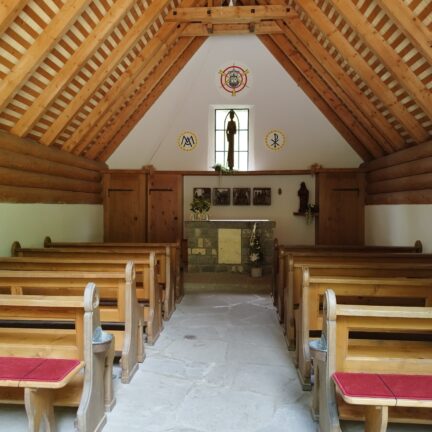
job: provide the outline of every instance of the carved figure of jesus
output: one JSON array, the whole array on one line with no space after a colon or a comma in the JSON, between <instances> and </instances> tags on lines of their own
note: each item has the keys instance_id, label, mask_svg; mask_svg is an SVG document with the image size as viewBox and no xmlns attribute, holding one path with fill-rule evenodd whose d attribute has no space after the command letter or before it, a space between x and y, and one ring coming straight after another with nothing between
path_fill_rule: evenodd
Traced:
<instances>
[{"instance_id":1,"label":"carved figure of jesus","mask_svg":"<svg viewBox=\"0 0 432 432\"><path fill-rule=\"evenodd\" d=\"M235 112L231 109L229 113L230 119L227 124L226 133L228 144L228 152L227 163L230 170L233 170L234 164L234 137L237 132L237 129L235 121L233 120Z\"/></svg>"}]
</instances>

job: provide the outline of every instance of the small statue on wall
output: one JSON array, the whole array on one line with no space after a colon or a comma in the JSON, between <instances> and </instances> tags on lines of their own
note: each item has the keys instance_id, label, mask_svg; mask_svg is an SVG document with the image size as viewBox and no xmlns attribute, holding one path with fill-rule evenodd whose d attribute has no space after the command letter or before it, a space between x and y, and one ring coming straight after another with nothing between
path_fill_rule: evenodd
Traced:
<instances>
[{"instance_id":1,"label":"small statue on wall","mask_svg":"<svg viewBox=\"0 0 432 432\"><path fill-rule=\"evenodd\" d=\"M306 213L308 209L309 196L309 192L305 184L305 182L301 182L300 188L298 191L299 200L300 200L299 208L298 212L301 213Z\"/></svg>"}]
</instances>

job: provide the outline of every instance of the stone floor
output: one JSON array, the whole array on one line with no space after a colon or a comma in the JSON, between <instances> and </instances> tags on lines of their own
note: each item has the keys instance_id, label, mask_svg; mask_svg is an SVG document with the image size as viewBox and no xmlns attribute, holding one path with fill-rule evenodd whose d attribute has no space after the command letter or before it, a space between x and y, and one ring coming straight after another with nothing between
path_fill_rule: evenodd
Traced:
<instances>
[{"instance_id":1,"label":"stone floor","mask_svg":"<svg viewBox=\"0 0 432 432\"><path fill-rule=\"evenodd\" d=\"M316 431L316 425L311 419L309 410L310 394L301 391L270 297L259 292L255 294L199 293L194 290L183 299L154 347L147 347L147 358L130 384L122 385L116 377L116 388L117 405L109 415L104 432L283 432L288 431L303 432ZM26 431L26 418L22 407L0 406L0 431ZM59 432L73 431L73 409L56 410ZM411 426L389 426L389 432L425 432L431 428ZM364 430L362 424L344 423L343 432L355 432Z\"/></svg>"}]
</instances>

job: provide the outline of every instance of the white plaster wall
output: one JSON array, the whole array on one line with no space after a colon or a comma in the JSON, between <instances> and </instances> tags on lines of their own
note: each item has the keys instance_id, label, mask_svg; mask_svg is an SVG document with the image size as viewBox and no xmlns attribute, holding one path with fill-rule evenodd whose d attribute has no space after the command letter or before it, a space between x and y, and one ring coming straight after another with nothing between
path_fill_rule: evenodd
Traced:
<instances>
[{"instance_id":1,"label":"white plaster wall","mask_svg":"<svg viewBox=\"0 0 432 432\"><path fill-rule=\"evenodd\" d=\"M314 244L315 229L314 224L307 225L304 217L292 215L298 210L299 202L297 192L302 181L306 183L310 193L309 198L310 202L315 202L315 178L309 175L303 176L241 176L230 175L221 177L209 176L188 176L184 178L184 220L190 220L190 204L192 200L194 187L222 187L226 188L241 187L272 187L272 206L232 206L232 189L231 193L231 206L212 206L209 213L211 219L268 219L276 221L275 235L282 244ZM277 194L281 187L281 195Z\"/></svg>"},{"instance_id":2,"label":"white plaster wall","mask_svg":"<svg viewBox=\"0 0 432 432\"><path fill-rule=\"evenodd\" d=\"M413 245L416 240L421 240L423 244L423 251L432 253L432 205L371 205L365 207L365 240L367 245L401 245L399 246Z\"/></svg>"},{"instance_id":3,"label":"white plaster wall","mask_svg":"<svg viewBox=\"0 0 432 432\"><path fill-rule=\"evenodd\" d=\"M0 203L0 256L10 256L10 248L13 241L18 240L23 247L43 247L43 240L48 234L55 241L103 241L103 206L99 205L46 204L18 204Z\"/></svg>"},{"instance_id":4,"label":"white plaster wall","mask_svg":"<svg viewBox=\"0 0 432 432\"><path fill-rule=\"evenodd\" d=\"M361 161L357 155L261 43L255 35L221 36L209 38L114 153L108 161L110 168L139 168L150 163L160 170L208 170L212 164L208 159L209 125L209 110L211 105L251 105L254 120L251 125L251 134L254 138L251 150L255 155L255 163L250 165L249 169L304 169L317 162L325 167L357 167ZM218 81L218 72L221 68L234 63L246 66L250 69L250 88L234 97L221 91ZM280 129L286 133L287 141L286 147L277 152L266 149L264 142L265 135L272 129ZM176 142L178 135L185 130L192 130L197 134L200 142L197 148L189 153L178 148Z\"/></svg>"}]
</instances>

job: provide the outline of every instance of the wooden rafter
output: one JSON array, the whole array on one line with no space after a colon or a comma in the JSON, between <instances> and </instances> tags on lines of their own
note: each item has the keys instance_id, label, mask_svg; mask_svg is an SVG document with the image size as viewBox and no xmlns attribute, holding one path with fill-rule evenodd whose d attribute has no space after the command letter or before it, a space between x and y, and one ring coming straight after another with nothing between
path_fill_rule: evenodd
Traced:
<instances>
[{"instance_id":1,"label":"wooden rafter","mask_svg":"<svg viewBox=\"0 0 432 432\"><path fill-rule=\"evenodd\" d=\"M169 13L166 18L166 21L187 23L198 22L209 24L255 23L264 20L284 19L289 17L292 13L289 7L280 5L267 5L265 6L244 6L222 7L179 7Z\"/></svg>"},{"instance_id":2,"label":"wooden rafter","mask_svg":"<svg viewBox=\"0 0 432 432\"><path fill-rule=\"evenodd\" d=\"M75 132L68 143L74 146L73 151L74 154L80 154L90 144L92 140L105 125L109 120L134 93L139 85L152 71L166 54L179 36L183 27L172 31L171 26L167 23L164 29L160 31L158 37L153 39L142 53L130 67L130 80L123 80L118 82L107 95L89 115L86 119Z\"/></svg>"},{"instance_id":3,"label":"wooden rafter","mask_svg":"<svg viewBox=\"0 0 432 432\"><path fill-rule=\"evenodd\" d=\"M359 155L363 158L369 154L376 158L384 155L382 150L373 140L366 129L362 127L331 88L327 84L322 77L305 58L303 53L300 52L289 40L285 35L272 35L273 40L302 75L308 83L326 102L328 107L327 112L330 110L337 116L342 124L355 136L357 141L363 144ZM370 148L366 149L366 145L362 143L368 143Z\"/></svg>"},{"instance_id":4,"label":"wooden rafter","mask_svg":"<svg viewBox=\"0 0 432 432\"><path fill-rule=\"evenodd\" d=\"M27 0L23 0L13 1L4 0L0 2L0 35L6 30L19 14L27 2Z\"/></svg>"},{"instance_id":5,"label":"wooden rafter","mask_svg":"<svg viewBox=\"0 0 432 432\"><path fill-rule=\"evenodd\" d=\"M273 21L264 21L266 22L257 23L252 30L248 23L232 24L218 24L212 25L212 31L210 32L206 24L196 23L192 23L188 24L183 32L183 36L194 37L202 36L223 35L254 34L270 34L281 33L280 27Z\"/></svg>"},{"instance_id":6,"label":"wooden rafter","mask_svg":"<svg viewBox=\"0 0 432 432\"><path fill-rule=\"evenodd\" d=\"M334 5L342 15L347 23L353 27L357 33L373 52L377 55L381 62L393 76L397 79L399 83L416 102L430 119L432 119L432 94L422 83L418 78L401 58L375 29L373 26L363 15L351 1L341 0L331 0Z\"/></svg>"},{"instance_id":7,"label":"wooden rafter","mask_svg":"<svg viewBox=\"0 0 432 432\"><path fill-rule=\"evenodd\" d=\"M339 31L334 24L322 11L313 0L295 1L305 12L320 30L334 46L340 54L369 87L407 131L416 142L423 142L428 138L429 134L423 127L403 105L402 106L394 93L377 77L376 73L366 61L359 55L357 51Z\"/></svg>"},{"instance_id":8,"label":"wooden rafter","mask_svg":"<svg viewBox=\"0 0 432 432\"><path fill-rule=\"evenodd\" d=\"M184 25L177 25L173 23L165 23L158 32L157 36L154 37L139 54L128 68L127 77L117 81L106 96L103 98L63 145L63 149L79 154L83 151L116 110L128 99L129 95L134 93L135 89L146 76L157 64L171 45L180 35L184 28ZM194 4L195 0L188 0L186 4Z\"/></svg>"},{"instance_id":9,"label":"wooden rafter","mask_svg":"<svg viewBox=\"0 0 432 432\"><path fill-rule=\"evenodd\" d=\"M290 35L295 41L295 45L303 45L305 50L316 59L316 63L324 70L320 72L323 77L329 76L329 80L333 82L336 89L339 87L342 92L346 94L345 100L348 107L360 119L383 149L390 154L393 151L404 147L404 141L397 131L389 124L387 120L359 88L338 63L314 37L300 19L292 19L288 24L281 26L284 33Z\"/></svg>"},{"instance_id":10,"label":"wooden rafter","mask_svg":"<svg viewBox=\"0 0 432 432\"><path fill-rule=\"evenodd\" d=\"M353 130L358 130L357 135L364 145L375 158L383 155L385 149L385 153L390 153L392 149L383 136L377 130L367 117L359 110L357 106L348 94L343 89L340 84L313 54L303 42L302 38L298 37L291 29L292 21L288 26L284 21L280 21L280 26L292 47L296 47L302 54L307 62L314 68L319 77L324 80L331 90L340 100L343 104L345 110L349 110L348 115L352 117Z\"/></svg>"},{"instance_id":11,"label":"wooden rafter","mask_svg":"<svg viewBox=\"0 0 432 432\"><path fill-rule=\"evenodd\" d=\"M52 144L58 135L67 125L79 110L111 73L112 71L127 53L132 48L158 17L165 7L169 4L169 0L155 0L137 20L127 34L99 67L90 80L79 92L55 121L40 139L41 142L47 145Z\"/></svg>"},{"instance_id":12,"label":"wooden rafter","mask_svg":"<svg viewBox=\"0 0 432 432\"><path fill-rule=\"evenodd\" d=\"M72 77L77 73L103 42L124 16L135 2L135 0L117 0L108 12L95 27L73 55L68 59L66 63L62 68L48 84L44 91L40 94L29 108L11 130L10 132L18 136L24 136L28 133L50 105L64 89Z\"/></svg>"},{"instance_id":13,"label":"wooden rafter","mask_svg":"<svg viewBox=\"0 0 432 432\"><path fill-rule=\"evenodd\" d=\"M137 108L133 115L122 125L112 140L106 147L97 157L98 160L106 161L129 133L145 114L173 80L188 62L205 41L205 38L195 38L188 48L184 51L182 55L164 76L150 94Z\"/></svg>"},{"instance_id":14,"label":"wooden rafter","mask_svg":"<svg viewBox=\"0 0 432 432\"><path fill-rule=\"evenodd\" d=\"M380 6L397 24L400 29L409 37L411 42L424 57L432 66L432 34L414 14L410 8L401 0L377 0L377 2Z\"/></svg>"},{"instance_id":15,"label":"wooden rafter","mask_svg":"<svg viewBox=\"0 0 432 432\"><path fill-rule=\"evenodd\" d=\"M56 14L51 21L40 35L34 42L11 71L0 84L0 112L6 107L23 84L36 69L47 54L75 21L81 13L88 5L88 0L70 0L64 4L60 13Z\"/></svg>"},{"instance_id":16,"label":"wooden rafter","mask_svg":"<svg viewBox=\"0 0 432 432\"><path fill-rule=\"evenodd\" d=\"M272 36L258 36L263 43L289 74L310 99L321 111L344 138L361 157L365 161L373 159L372 157L362 144L352 132L340 119L334 112L325 99L312 86L309 82L302 74L293 63L291 59L286 56L284 51L278 45L273 38L277 38L277 34Z\"/></svg>"},{"instance_id":17,"label":"wooden rafter","mask_svg":"<svg viewBox=\"0 0 432 432\"><path fill-rule=\"evenodd\" d=\"M168 55L163 59L152 74L148 76L145 82L133 96L131 99L115 118L112 124L105 129L104 133L94 142L89 150L85 156L92 159L98 155L111 140L118 130L120 125L124 124L134 113L137 107L150 93L175 63L193 42L193 38L184 38L182 37L170 51ZM109 119L103 121L105 127L107 123Z\"/></svg>"}]
</instances>

